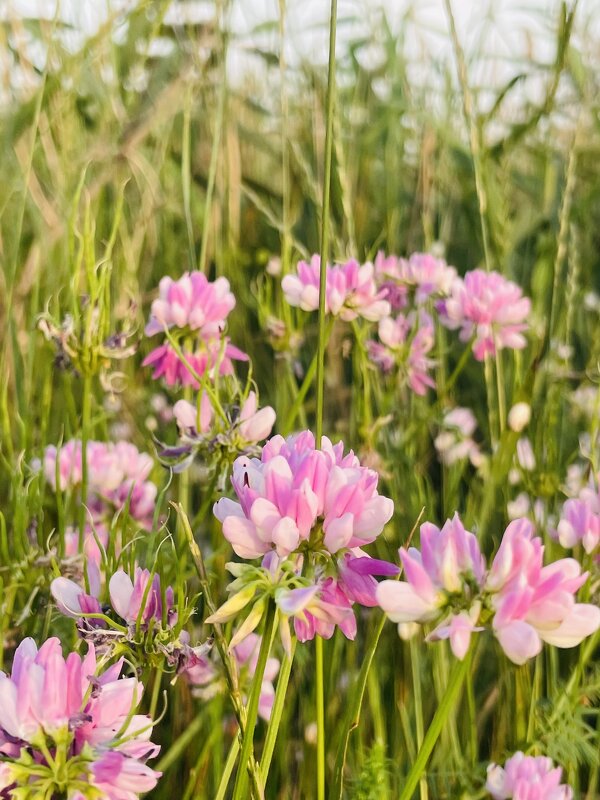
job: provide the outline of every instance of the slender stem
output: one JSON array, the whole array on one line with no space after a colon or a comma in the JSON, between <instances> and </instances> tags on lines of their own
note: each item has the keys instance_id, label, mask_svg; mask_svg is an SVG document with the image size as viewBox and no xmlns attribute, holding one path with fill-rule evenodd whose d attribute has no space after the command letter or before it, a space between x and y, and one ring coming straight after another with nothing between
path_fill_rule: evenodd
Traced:
<instances>
[{"instance_id":1,"label":"slender stem","mask_svg":"<svg viewBox=\"0 0 600 800\"><path fill-rule=\"evenodd\" d=\"M266 786L272 758L287 694L287 689L296 650L296 641L295 638L292 644L292 649L290 654L285 656L280 669L272 712L269 723L260 764L260 770L263 786Z\"/></svg>"},{"instance_id":2,"label":"slender stem","mask_svg":"<svg viewBox=\"0 0 600 800\"><path fill-rule=\"evenodd\" d=\"M91 386L92 376L87 370L84 375L82 403L81 453L82 465L81 495L80 502L79 529L79 553L83 552L83 548L85 536L85 532L87 509L88 477L87 446L90 432L91 404Z\"/></svg>"},{"instance_id":3,"label":"slender stem","mask_svg":"<svg viewBox=\"0 0 600 800\"><path fill-rule=\"evenodd\" d=\"M424 772L430 756L444 726L456 702L461 688L470 666L470 659L466 657L463 661L456 661L452 670L446 690L424 738L423 744L419 750L417 757L405 781L399 800L410 800Z\"/></svg>"},{"instance_id":4,"label":"slender stem","mask_svg":"<svg viewBox=\"0 0 600 800\"><path fill-rule=\"evenodd\" d=\"M271 647L276 614L274 604L271 600L267 606L265 618L265 626L262 637L258 660L254 675L247 709L246 724L243 738L238 770L234 789L233 800L248 800L248 772L246 767L252 754L254 733L257 721L259 702L265 669Z\"/></svg>"},{"instance_id":5,"label":"slender stem","mask_svg":"<svg viewBox=\"0 0 600 800\"><path fill-rule=\"evenodd\" d=\"M490 439L493 452L498 442L497 429L497 424L498 418L496 404L496 394L493 377L493 368L491 358L487 353L484 359L484 370L488 411L488 416Z\"/></svg>"},{"instance_id":6,"label":"slender stem","mask_svg":"<svg viewBox=\"0 0 600 800\"><path fill-rule=\"evenodd\" d=\"M226 796L227 787L240 750L239 736L235 736L232 742L216 795L215 796L215 800L223 800Z\"/></svg>"},{"instance_id":7,"label":"slender stem","mask_svg":"<svg viewBox=\"0 0 600 800\"><path fill-rule=\"evenodd\" d=\"M498 415L500 436L504 432L506 421L506 408L505 385L503 362L503 353L501 349L497 348L495 361L496 367L496 377L498 401Z\"/></svg>"},{"instance_id":8,"label":"slender stem","mask_svg":"<svg viewBox=\"0 0 600 800\"><path fill-rule=\"evenodd\" d=\"M326 312L326 287L329 235L330 194L331 180L333 132L333 108L335 92L335 53L337 10L337 0L331 0L328 73L326 108L325 164L324 168L320 253L319 316L317 359L316 416L315 434L316 446L320 446L323 429L324 385L324 366L327 335L325 318ZM317 800L325 800L325 740L324 717L323 640L318 634L315 638L315 671L317 730Z\"/></svg>"},{"instance_id":9,"label":"slender stem","mask_svg":"<svg viewBox=\"0 0 600 800\"><path fill-rule=\"evenodd\" d=\"M316 695L317 731L317 796L320 800L324 800L325 796L325 725L324 702L323 647L323 640L318 634L315 638L315 663Z\"/></svg>"},{"instance_id":10,"label":"slender stem","mask_svg":"<svg viewBox=\"0 0 600 800\"><path fill-rule=\"evenodd\" d=\"M422 702L421 680L420 669L418 654L418 645L414 636L410 641L410 653L414 702L415 707L416 737L418 750L422 747L424 736L423 707ZM427 800L428 796L428 789L426 776L422 775L420 781L420 796L421 800Z\"/></svg>"},{"instance_id":11,"label":"slender stem","mask_svg":"<svg viewBox=\"0 0 600 800\"><path fill-rule=\"evenodd\" d=\"M329 50L327 95L326 106L325 164L324 168L320 252L319 318L317 374L316 430L315 436L318 447L321 439L323 424L324 386L324 366L326 342L326 328L325 324L326 304L326 284L329 238L330 193L331 182L333 131L333 108L335 92L335 53L337 10L337 0L331 0Z\"/></svg>"}]
</instances>

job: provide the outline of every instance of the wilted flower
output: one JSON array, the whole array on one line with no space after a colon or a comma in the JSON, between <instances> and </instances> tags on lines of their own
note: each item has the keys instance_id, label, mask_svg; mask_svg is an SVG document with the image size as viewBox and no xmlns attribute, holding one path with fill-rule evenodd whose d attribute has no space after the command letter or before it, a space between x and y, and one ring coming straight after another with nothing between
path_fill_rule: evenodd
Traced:
<instances>
[{"instance_id":1,"label":"wilted flower","mask_svg":"<svg viewBox=\"0 0 600 800\"><path fill-rule=\"evenodd\" d=\"M37 787L46 796L77 792L80 798L105 797L109 800L136 800L140 792L154 788L160 774L145 765L144 760L157 754L160 748L150 741L153 723L149 717L135 713L143 692L143 685L135 678L119 678L123 663L122 659L96 677L96 659L93 645L89 645L87 655L83 659L74 651L64 660L58 638L50 638L38 650L32 639L25 639L16 650L11 677L0 672L0 752L4 758L1 788L30 787L34 793Z\"/></svg>"},{"instance_id":2,"label":"wilted flower","mask_svg":"<svg viewBox=\"0 0 600 800\"><path fill-rule=\"evenodd\" d=\"M355 259L341 264L327 265L326 280L326 296L325 300L326 312L347 321L362 317L370 321L377 321L390 314L390 305L384 298L385 292L378 290L375 282L373 264L367 263L361 266ZM288 303L305 311L313 311L319 308L320 256L313 255L310 262L300 261L297 266L297 273L284 276L282 283L283 292Z\"/></svg>"},{"instance_id":3,"label":"wilted flower","mask_svg":"<svg viewBox=\"0 0 600 800\"><path fill-rule=\"evenodd\" d=\"M407 316L400 313L395 318L386 317L379 322L378 330L379 342L371 340L367 342L369 357L384 372L389 372L395 368L399 370L399 375L417 395L424 395L428 387L435 388L435 381L428 373L436 363L427 356L434 344L434 331L432 319L424 310L410 312Z\"/></svg>"},{"instance_id":4,"label":"wilted flower","mask_svg":"<svg viewBox=\"0 0 600 800\"><path fill-rule=\"evenodd\" d=\"M529 298L523 297L521 288L496 272L488 272L479 269L466 273L464 280L457 278L454 282L449 296L440 307L441 318L445 325L452 329L460 328L460 340L466 343L473 339L473 352L477 360L484 360L486 355L495 355L497 351L504 348L521 349L525 347L526 341L523 334L528 328L526 320L530 312L531 304Z\"/></svg>"},{"instance_id":5,"label":"wilted flower","mask_svg":"<svg viewBox=\"0 0 600 800\"><path fill-rule=\"evenodd\" d=\"M572 800L573 794L571 787L561 783L562 769L554 766L550 758L539 756L526 756L523 752L519 751L505 762L504 768L492 763L488 766L487 773L486 789L494 800L562 800Z\"/></svg>"},{"instance_id":6,"label":"wilted flower","mask_svg":"<svg viewBox=\"0 0 600 800\"><path fill-rule=\"evenodd\" d=\"M234 463L232 481L239 503L223 498L214 506L214 513L223 524L223 533L241 558L255 559L275 548L280 556L288 555L301 547L335 553L344 548L358 547L373 541L381 532L393 513L393 502L377 493L378 474L361 466L352 451L345 455L342 441L334 446L327 437L323 437L320 450L316 448L313 434L307 431L284 439L280 436L272 437L263 448L260 459L241 457Z\"/></svg>"}]
</instances>

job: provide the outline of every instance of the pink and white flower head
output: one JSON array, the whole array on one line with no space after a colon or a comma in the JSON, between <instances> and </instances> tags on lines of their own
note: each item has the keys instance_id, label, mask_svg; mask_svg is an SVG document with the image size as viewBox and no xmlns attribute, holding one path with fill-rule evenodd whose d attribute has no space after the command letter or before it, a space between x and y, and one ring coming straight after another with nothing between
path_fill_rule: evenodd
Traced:
<instances>
[{"instance_id":1,"label":"pink and white flower head","mask_svg":"<svg viewBox=\"0 0 600 800\"><path fill-rule=\"evenodd\" d=\"M145 329L146 336L150 336L173 327L197 332L205 340L220 338L228 315L235 306L236 302L227 279L220 277L211 283L200 270L184 274L178 281L166 276L159 282L159 297L152 302L150 319Z\"/></svg>"},{"instance_id":2,"label":"pink and white flower head","mask_svg":"<svg viewBox=\"0 0 600 800\"><path fill-rule=\"evenodd\" d=\"M478 424L473 413L469 408L456 407L445 414L442 423L440 432L434 440L434 445L442 463L448 466L468 458L475 467L481 466L483 460L483 456L477 444L472 437Z\"/></svg>"},{"instance_id":3,"label":"pink and white flower head","mask_svg":"<svg viewBox=\"0 0 600 800\"><path fill-rule=\"evenodd\" d=\"M473 339L473 352L476 359L481 361L487 356L493 356L502 348L521 349L527 344L523 334L528 328L527 320L532 306L529 298L523 296L520 287L496 272L488 272L478 269L466 274L463 280L457 278L454 282L449 296L440 307L442 321L450 329L460 329L460 341L467 342Z\"/></svg>"},{"instance_id":4,"label":"pink and white flower head","mask_svg":"<svg viewBox=\"0 0 600 800\"><path fill-rule=\"evenodd\" d=\"M457 276L456 269L448 265L445 260L428 253L414 253L407 259L400 259L398 269L398 279L415 290L415 300L418 305L422 303L432 296L445 296L449 294Z\"/></svg>"},{"instance_id":5,"label":"pink and white flower head","mask_svg":"<svg viewBox=\"0 0 600 800\"><path fill-rule=\"evenodd\" d=\"M23 785L43 780L45 787L52 788L53 764L47 764L44 753L59 748L63 764L61 780L67 776L80 785L84 782L100 788L109 800L136 800L140 792L154 787L160 774L146 767L143 760L156 755L160 748L151 742L152 722L149 717L135 713L144 688L136 678L120 678L123 659L95 677L96 659L94 647L90 645L84 658L73 652L64 660L59 639L50 638L38 650L32 639L25 639L16 650L11 675L0 673L0 744L0 750L7 759L4 779ZM29 754L21 760L21 747L34 755L35 771L30 771L31 759ZM138 784L124 780L126 775L140 777ZM85 749L86 759L77 758Z\"/></svg>"},{"instance_id":6,"label":"pink and white flower head","mask_svg":"<svg viewBox=\"0 0 600 800\"><path fill-rule=\"evenodd\" d=\"M573 791L568 785L561 783L562 771L561 767L554 767L550 758L539 756L528 756L519 751L509 758L503 767L493 763L488 766L486 788L494 800L573 800Z\"/></svg>"},{"instance_id":7,"label":"pink and white flower head","mask_svg":"<svg viewBox=\"0 0 600 800\"><path fill-rule=\"evenodd\" d=\"M123 441L112 443L89 441L87 445L88 492L87 505L95 524L104 521L129 503L129 516L146 528L151 527L157 491L156 485L147 478L153 467L153 460L150 455L138 451L133 444ZM80 488L82 481L82 449L80 440L69 440L59 451L52 445L46 448L44 456L44 473L48 482L56 492L57 484L61 491L73 491Z\"/></svg>"},{"instance_id":8,"label":"pink and white flower head","mask_svg":"<svg viewBox=\"0 0 600 800\"><path fill-rule=\"evenodd\" d=\"M423 623L435 621L450 610L450 614L432 634L431 639L449 638L453 652L458 658L463 658L467 650L471 632L480 629L476 627L481 606L477 598L485 578L485 563L475 536L464 528L459 518L456 514L453 519L447 521L441 530L431 523L424 523L420 528L421 551L414 547L400 549L400 556L404 569L405 581L383 580L376 591L377 602L392 621L399 624L400 636L414 634L417 630L413 625L406 627L407 623ZM455 614L453 607L454 597L460 598L461 609ZM471 602L470 612L464 613L465 601Z\"/></svg>"},{"instance_id":9,"label":"pink and white flower head","mask_svg":"<svg viewBox=\"0 0 600 800\"><path fill-rule=\"evenodd\" d=\"M224 498L214 505L215 516L223 523L223 533L239 557L253 560L275 549L280 556L290 555L303 544L334 554L345 548L359 547L375 540L393 514L393 502L377 493L378 474L361 466L352 450L345 456L343 442L333 445L327 437L323 437L320 449L316 448L313 434L307 431L286 438L274 436L264 445L260 459L241 457L234 461L232 483L239 502Z\"/></svg>"},{"instance_id":10,"label":"pink and white flower head","mask_svg":"<svg viewBox=\"0 0 600 800\"><path fill-rule=\"evenodd\" d=\"M600 494L594 480L594 476L591 476L591 484L580 488L578 497L569 499L564 503L556 533L556 537L562 546L566 548L572 548L581 544L587 554L596 552L600 543Z\"/></svg>"},{"instance_id":11,"label":"pink and white flower head","mask_svg":"<svg viewBox=\"0 0 600 800\"><path fill-rule=\"evenodd\" d=\"M406 382L417 395L424 395L428 387L435 388L435 381L428 373L436 363L427 356L434 345L435 338L432 318L424 311L420 310L406 315L400 313L395 318L386 317L379 322L378 330L379 342L367 341L369 357L383 372L389 372L397 367L400 374L404 376Z\"/></svg>"},{"instance_id":12,"label":"pink and white flower head","mask_svg":"<svg viewBox=\"0 0 600 800\"><path fill-rule=\"evenodd\" d=\"M353 259L342 264L327 265L325 311L346 321L351 321L359 317L372 321L376 321L390 314L390 305L384 297L386 292L378 290L375 281L373 264L369 263L361 265ZM310 262L300 261L297 266L297 273L284 276L282 283L283 292L288 303L305 311L316 311L319 307L320 263L320 255L313 255Z\"/></svg>"},{"instance_id":13,"label":"pink and white flower head","mask_svg":"<svg viewBox=\"0 0 600 800\"><path fill-rule=\"evenodd\" d=\"M574 647L600 627L600 609L592 604L576 603L575 594L588 577L587 573L582 574L580 564L573 559L561 559L543 567L544 548L540 537L534 537L534 526L528 519L517 519L509 524L488 574L484 589L491 594L491 603L495 613L492 624L494 633L507 656L515 663L522 664L540 652L543 642L562 648Z\"/></svg>"}]
</instances>

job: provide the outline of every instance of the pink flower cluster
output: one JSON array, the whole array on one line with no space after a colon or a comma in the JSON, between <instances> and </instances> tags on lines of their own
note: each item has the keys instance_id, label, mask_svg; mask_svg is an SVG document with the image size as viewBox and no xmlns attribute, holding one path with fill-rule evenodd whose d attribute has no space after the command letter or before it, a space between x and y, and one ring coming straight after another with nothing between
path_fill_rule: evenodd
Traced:
<instances>
[{"instance_id":1,"label":"pink flower cluster","mask_svg":"<svg viewBox=\"0 0 600 800\"><path fill-rule=\"evenodd\" d=\"M151 528L157 490L156 485L148 479L153 466L153 458L145 453L140 453L134 445L124 441L113 443L89 441L87 445L88 495L86 504L91 512L94 524L103 522L128 503L130 517L147 529ZM55 446L48 446L45 451L43 464L45 477L56 492L57 486L63 491L72 491L81 488L83 467L81 440L74 439L64 443L59 452Z\"/></svg>"},{"instance_id":2,"label":"pink flower cluster","mask_svg":"<svg viewBox=\"0 0 600 800\"><path fill-rule=\"evenodd\" d=\"M316 448L313 433L307 431L284 439L280 436L272 437L264 447L260 458L239 457L234 463L232 481L239 503L223 497L214 507L214 513L223 524L223 533L239 557L247 559L257 558L274 549L281 556L287 556L303 546L335 554L344 548L354 548L372 542L381 532L393 514L393 502L377 493L378 474L361 466L352 450L345 456L343 442L333 445L327 437L322 437L321 448Z\"/></svg>"},{"instance_id":3,"label":"pink flower cluster","mask_svg":"<svg viewBox=\"0 0 600 800\"><path fill-rule=\"evenodd\" d=\"M203 273L196 271L183 275L178 281L166 276L159 282L159 297L152 302L150 318L145 330L147 337L169 330L175 338L193 342L193 350L186 345L182 350L185 361L181 359L170 342L153 349L142 365L154 367L153 377L157 379L162 377L169 386L181 385L199 387L195 376L212 375L217 369L220 374L233 374L233 360L247 360L247 355L232 345L223 333L228 315L235 305L235 298L226 279L221 277L213 282L209 281Z\"/></svg>"},{"instance_id":4,"label":"pink flower cluster","mask_svg":"<svg viewBox=\"0 0 600 800\"><path fill-rule=\"evenodd\" d=\"M353 259L341 264L327 265L325 301L326 312L347 321L361 317L370 321L376 321L388 315L391 307L385 297L385 291L378 290L375 280L373 264L368 263L361 265ZM283 292L288 303L305 311L316 311L319 307L320 263L320 255L313 255L310 262L300 261L297 266L297 273L284 276L282 283Z\"/></svg>"},{"instance_id":5,"label":"pink flower cluster","mask_svg":"<svg viewBox=\"0 0 600 800\"><path fill-rule=\"evenodd\" d=\"M552 800L573 800L573 791L569 786L561 783L562 771L561 767L554 767L550 758L539 756L528 756L519 751L506 761L504 767L494 764L488 765L486 788L494 800Z\"/></svg>"},{"instance_id":6,"label":"pink flower cluster","mask_svg":"<svg viewBox=\"0 0 600 800\"><path fill-rule=\"evenodd\" d=\"M128 574L120 569L111 576L108 587L111 604L115 614L130 626L139 623L145 631L151 622L161 625L163 621L163 600L159 576L137 566L133 582ZM91 587L91 594L86 593L76 582L60 576L52 581L50 589L59 609L64 615L74 618L80 618L82 614L104 614L96 587ZM170 627L177 621L173 590L170 586L165 589L164 607L166 623ZM97 626L103 626L103 620L99 617L96 621ZM94 618L88 619L88 623L93 624Z\"/></svg>"},{"instance_id":7,"label":"pink flower cluster","mask_svg":"<svg viewBox=\"0 0 600 800\"><path fill-rule=\"evenodd\" d=\"M428 298L448 295L457 276L456 269L448 265L446 261L429 253L414 253L407 259L398 257L393 255L385 256L383 252L378 252L374 263L376 276L380 280L387 293L386 297L396 311L408 305L408 295L410 290L414 290L414 299L417 305L424 303Z\"/></svg>"},{"instance_id":8,"label":"pink flower cluster","mask_svg":"<svg viewBox=\"0 0 600 800\"><path fill-rule=\"evenodd\" d=\"M527 320L532 306L529 298L523 296L520 287L496 272L487 272L477 269L466 273L464 279L456 278L451 287L449 297L442 302L439 307L442 322L450 329L460 329L459 339L464 342L473 341L472 347L476 359L482 361L487 356L493 356L502 348L521 349L527 344L523 334L528 328Z\"/></svg>"},{"instance_id":9,"label":"pink flower cluster","mask_svg":"<svg viewBox=\"0 0 600 800\"><path fill-rule=\"evenodd\" d=\"M566 548L572 548L580 543L588 554L596 552L600 543L600 493L592 478L592 484L581 489L577 498L571 498L564 503L557 528L556 535L561 545Z\"/></svg>"},{"instance_id":10,"label":"pink flower cluster","mask_svg":"<svg viewBox=\"0 0 600 800\"><path fill-rule=\"evenodd\" d=\"M184 670L184 675L195 691L200 697L209 698L222 688L219 678L220 674L219 667L206 655L198 659ZM251 633L232 649L240 675L241 685L250 684L256 670L262 637L254 633ZM270 656L267 661L262 683L259 701L259 715L267 722L270 718L275 694L273 682L278 674L280 665L279 659Z\"/></svg>"},{"instance_id":11,"label":"pink flower cluster","mask_svg":"<svg viewBox=\"0 0 600 800\"><path fill-rule=\"evenodd\" d=\"M472 438L477 426L476 418L469 408L456 407L447 412L444 416L439 433L434 440L434 446L442 463L448 466L468 458L475 467L481 466L483 460L483 456L477 443Z\"/></svg>"},{"instance_id":12,"label":"pink flower cluster","mask_svg":"<svg viewBox=\"0 0 600 800\"><path fill-rule=\"evenodd\" d=\"M576 603L575 594L588 577L575 560L565 558L543 567L543 546L540 537L535 537L532 523L526 519L515 520L509 524L488 572L474 534L465 530L456 514L441 530L428 522L421 527L421 550L401 548L400 554L406 578L406 582L384 581L377 588L378 602L391 620L399 624L399 635L410 636L416 632L415 625L436 621L437 626L429 636L430 640L449 638L453 652L462 659L468 650L471 632L482 629L492 615L491 627L505 653L514 663L522 664L539 653L543 642L559 647L574 647L600 627L600 609L593 605Z\"/></svg>"},{"instance_id":13,"label":"pink flower cluster","mask_svg":"<svg viewBox=\"0 0 600 800\"><path fill-rule=\"evenodd\" d=\"M428 387L435 388L435 382L429 373L435 362L427 356L434 346L435 337L432 317L420 308L406 315L399 313L395 318L386 317L379 322L378 331L379 341L370 340L366 343L370 359L384 372L389 372L396 368L409 386L417 395L424 395Z\"/></svg>"},{"instance_id":14,"label":"pink flower cluster","mask_svg":"<svg viewBox=\"0 0 600 800\"><path fill-rule=\"evenodd\" d=\"M160 775L143 762L158 753L159 747L151 742L152 722L149 717L134 713L143 693L143 685L135 678L119 678L123 663L122 659L96 677L96 654L91 644L84 659L72 651L65 661L58 638L50 638L38 650L32 639L25 639L15 651L11 677L0 672L0 753L5 760L0 776L0 790L44 781L44 787L53 786L53 776L62 782L69 776L69 797L82 798L87 795L75 790L83 784L94 787L106 800L137 800L139 794L154 788ZM53 754L52 762L48 762L44 753ZM62 763L59 777L53 772ZM85 758L77 757L85 751Z\"/></svg>"}]
</instances>

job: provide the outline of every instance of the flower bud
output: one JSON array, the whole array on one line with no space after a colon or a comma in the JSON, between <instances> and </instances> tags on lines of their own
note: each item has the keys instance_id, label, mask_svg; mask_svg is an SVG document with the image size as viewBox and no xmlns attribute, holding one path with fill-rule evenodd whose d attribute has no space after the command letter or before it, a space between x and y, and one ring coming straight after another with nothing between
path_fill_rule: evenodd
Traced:
<instances>
[{"instance_id":1,"label":"flower bud","mask_svg":"<svg viewBox=\"0 0 600 800\"><path fill-rule=\"evenodd\" d=\"M524 402L517 402L510 410L508 416L508 422L510 429L516 432L521 432L528 424L531 418L531 409L530 405Z\"/></svg>"}]
</instances>

